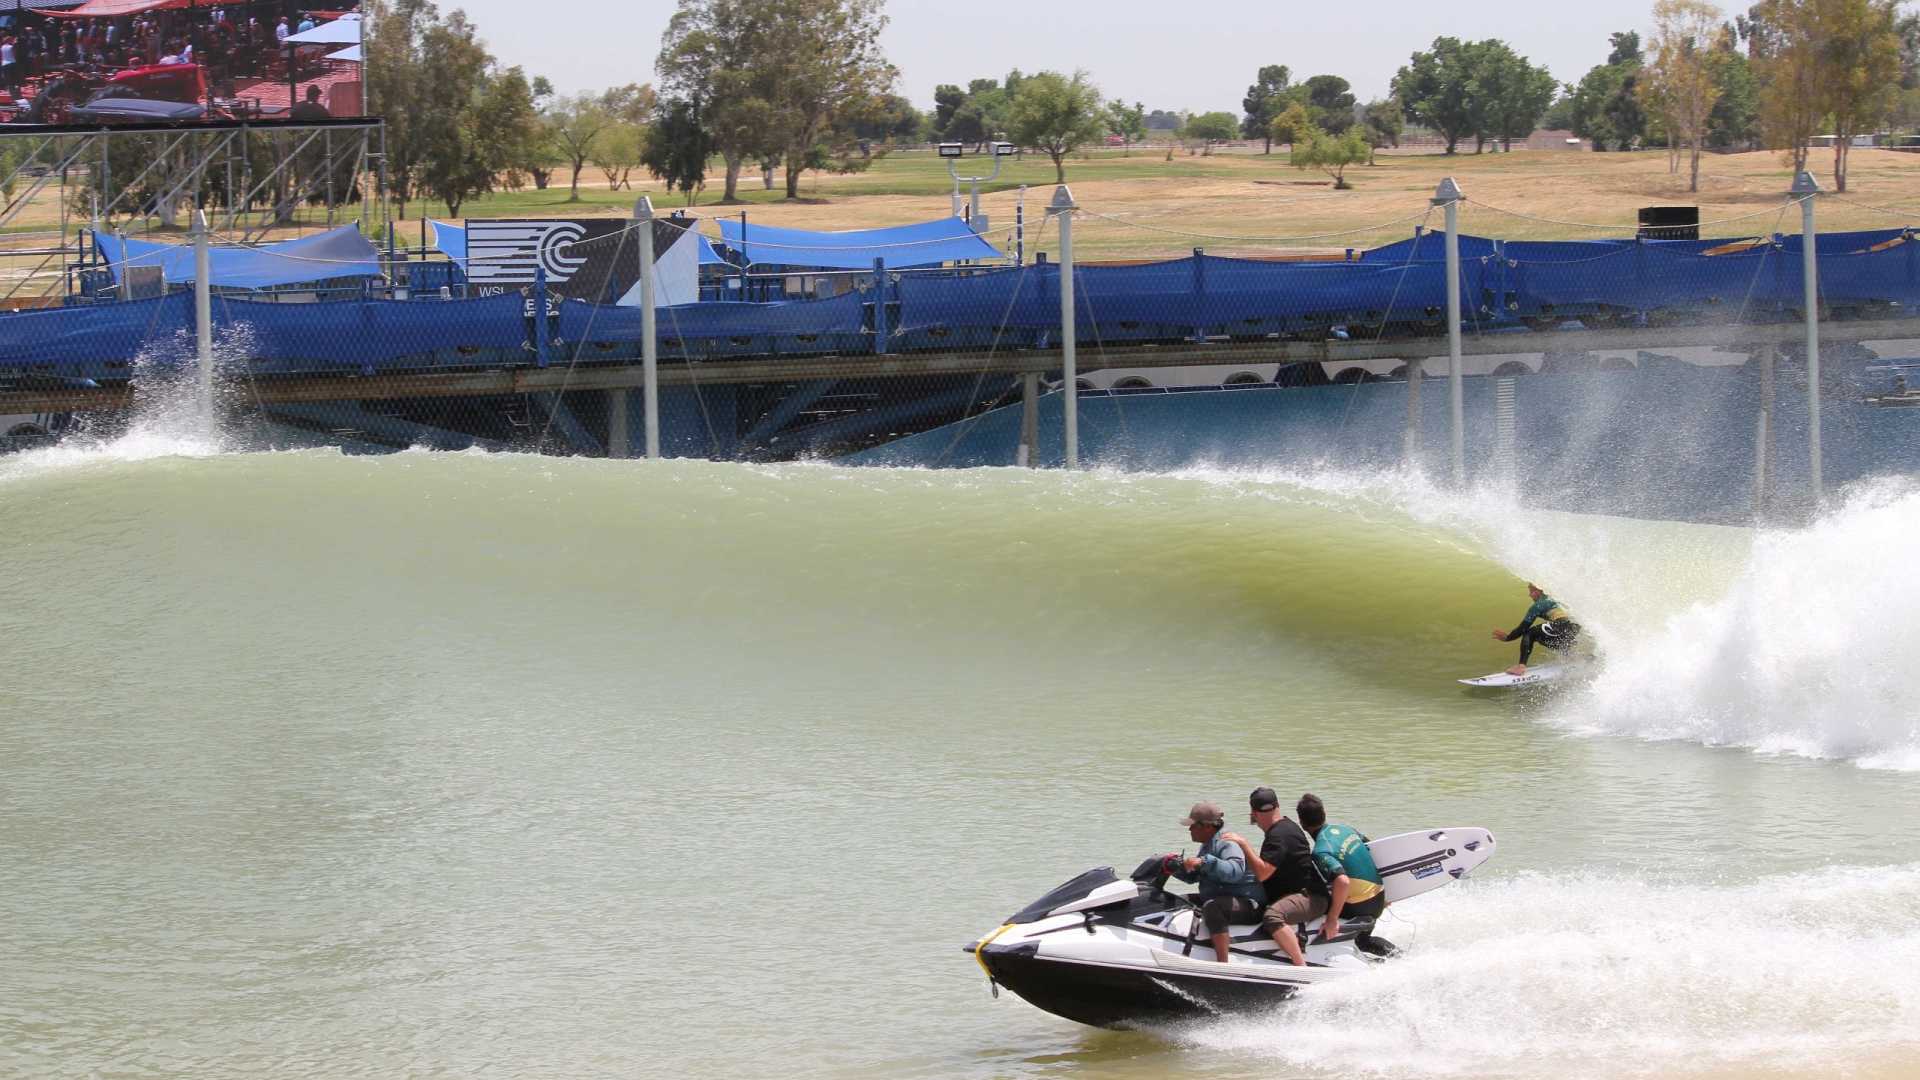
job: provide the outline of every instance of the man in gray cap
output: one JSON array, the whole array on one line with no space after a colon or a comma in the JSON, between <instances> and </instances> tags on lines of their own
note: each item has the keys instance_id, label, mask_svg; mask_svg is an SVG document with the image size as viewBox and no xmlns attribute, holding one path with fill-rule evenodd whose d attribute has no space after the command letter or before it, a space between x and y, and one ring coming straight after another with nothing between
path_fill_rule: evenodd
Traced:
<instances>
[{"instance_id":1,"label":"man in gray cap","mask_svg":"<svg viewBox=\"0 0 1920 1080\"><path fill-rule=\"evenodd\" d=\"M1252 922L1258 915L1265 895L1240 849L1220 837L1225 815L1219 805L1209 802L1195 803L1181 824L1187 827L1191 839L1201 845L1199 854L1179 861L1168 868L1172 876L1189 883L1199 883L1198 895L1202 900L1202 916L1219 962L1229 961L1229 925L1235 921Z\"/></svg>"}]
</instances>

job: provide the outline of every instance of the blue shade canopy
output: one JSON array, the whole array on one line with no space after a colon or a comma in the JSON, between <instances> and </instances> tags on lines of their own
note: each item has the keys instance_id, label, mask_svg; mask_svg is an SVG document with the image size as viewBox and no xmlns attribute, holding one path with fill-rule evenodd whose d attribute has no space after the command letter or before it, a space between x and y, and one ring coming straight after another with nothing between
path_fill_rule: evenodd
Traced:
<instances>
[{"instance_id":1,"label":"blue shade canopy","mask_svg":"<svg viewBox=\"0 0 1920 1080\"><path fill-rule=\"evenodd\" d=\"M465 270L467 257L467 238L464 226L430 219L434 235L434 247Z\"/></svg>"},{"instance_id":2,"label":"blue shade canopy","mask_svg":"<svg viewBox=\"0 0 1920 1080\"><path fill-rule=\"evenodd\" d=\"M354 224L295 240L254 247L214 246L210 252L210 284L236 288L263 288L339 278L379 276L378 252ZM166 283L175 284L194 281L194 255L192 245L125 239L98 230L94 234L100 253L106 258L117 282L123 265L162 267Z\"/></svg>"},{"instance_id":3,"label":"blue shade canopy","mask_svg":"<svg viewBox=\"0 0 1920 1080\"><path fill-rule=\"evenodd\" d=\"M718 218L723 244L743 253L751 265L846 269L871 269L876 259L884 259L888 267L903 268L938 265L949 262L1001 260L1006 257L957 217L891 228L839 232L819 232L749 224L725 218Z\"/></svg>"},{"instance_id":4,"label":"blue shade canopy","mask_svg":"<svg viewBox=\"0 0 1920 1080\"><path fill-rule=\"evenodd\" d=\"M362 45L356 44L344 49L327 55L324 59L351 62L363 62Z\"/></svg>"}]
</instances>

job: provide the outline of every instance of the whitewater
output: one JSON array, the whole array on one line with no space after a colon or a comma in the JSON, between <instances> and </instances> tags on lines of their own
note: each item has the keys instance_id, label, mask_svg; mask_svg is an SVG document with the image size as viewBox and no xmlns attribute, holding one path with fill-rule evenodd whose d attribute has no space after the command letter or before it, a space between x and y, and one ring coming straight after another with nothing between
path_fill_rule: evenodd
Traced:
<instances>
[{"instance_id":1,"label":"whitewater","mask_svg":"<svg viewBox=\"0 0 1920 1080\"><path fill-rule=\"evenodd\" d=\"M12 671L0 693L0 916L15 947L0 1005L0 1073L193 1075L739 1075L778 1061L788 1076L1657 1076L1900 1075L1920 1026L1920 753L1920 577L1910 569L1920 487L1897 478L1851 488L1806 527L1758 530L1538 511L1521 491L1455 492L1405 473L1198 469L1163 475L593 461L480 454L239 453L190 408L113 436L0 459L0 628ZM1379 834L1438 822L1486 824L1503 853L1469 882L1397 908L1385 933L1409 947L1405 960L1274 1013L1129 1034L1081 1030L988 990L960 946L1072 873L1183 846L1174 818L1203 796L1234 809L1256 783L1320 794L1338 816ZM1487 632L1515 622L1535 580L1576 611L1594 644L1581 678L1550 696L1485 697L1452 683L1513 662Z\"/></svg>"}]
</instances>

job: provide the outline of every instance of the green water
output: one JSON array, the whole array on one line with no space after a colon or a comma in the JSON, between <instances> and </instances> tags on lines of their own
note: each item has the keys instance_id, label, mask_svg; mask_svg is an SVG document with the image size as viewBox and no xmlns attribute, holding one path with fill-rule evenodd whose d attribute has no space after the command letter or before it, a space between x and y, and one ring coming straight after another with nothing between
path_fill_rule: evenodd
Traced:
<instances>
[{"instance_id":1,"label":"green water","mask_svg":"<svg viewBox=\"0 0 1920 1080\"><path fill-rule=\"evenodd\" d=\"M1497 499L1454 500L1392 478L1066 475L603 462L472 455L200 455L119 447L0 463L0 628L10 675L0 689L0 1075L1017 1077L1731 1074L1885 1066L1912 1053L1920 1025L1919 680L1881 662L1849 679L1817 620L1785 609L1806 595L1844 624L1858 610L1889 610L1895 645L1919 635L1897 563L1872 565L1884 529L1903 535L1920 502L1900 491L1834 519L1820 549L1864 554L1813 572L1794 553L1807 537L1527 513ZM1175 819L1200 797L1235 806L1256 783L1321 794L1337 817L1376 833L1455 823L1492 827L1502 855L1468 883L1403 906L1407 959L1325 999L1275 1013L1148 1033L1094 1033L988 991L962 946L1066 876L1185 844ZM1545 700L1472 696L1451 681L1512 662L1486 632L1518 618L1524 577L1541 577L1596 630L1591 682Z\"/></svg>"}]
</instances>

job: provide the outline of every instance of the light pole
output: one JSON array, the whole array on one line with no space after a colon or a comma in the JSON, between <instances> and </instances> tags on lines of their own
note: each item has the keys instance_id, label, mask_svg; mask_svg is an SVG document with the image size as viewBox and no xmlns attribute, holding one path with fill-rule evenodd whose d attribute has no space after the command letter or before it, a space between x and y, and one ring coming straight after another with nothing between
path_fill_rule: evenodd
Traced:
<instances>
[{"instance_id":1,"label":"light pole","mask_svg":"<svg viewBox=\"0 0 1920 1080\"><path fill-rule=\"evenodd\" d=\"M955 163L964 155L964 144L955 142L941 143L938 147L939 154L946 162L948 170L954 181L952 204L953 217L961 217L960 183L965 182L971 185L971 199L968 218L975 233L986 232L987 224L980 211L980 183L992 183L999 177L1005 157L1010 156L1016 151L1011 142L995 141L990 144L994 167L989 176L960 177Z\"/></svg>"}]
</instances>

